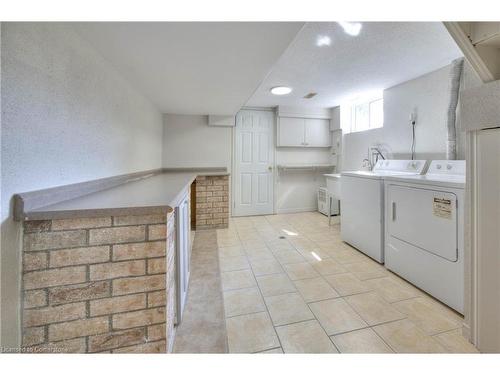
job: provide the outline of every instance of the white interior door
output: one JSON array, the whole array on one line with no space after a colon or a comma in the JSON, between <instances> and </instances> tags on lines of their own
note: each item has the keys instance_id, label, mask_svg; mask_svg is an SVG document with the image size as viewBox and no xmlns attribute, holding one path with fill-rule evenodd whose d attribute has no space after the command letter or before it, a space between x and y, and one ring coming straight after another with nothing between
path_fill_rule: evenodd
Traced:
<instances>
[{"instance_id":1,"label":"white interior door","mask_svg":"<svg viewBox=\"0 0 500 375\"><path fill-rule=\"evenodd\" d=\"M234 197L233 216L239 216L273 214L274 139L274 114L269 111L263 111L241 110L236 117L235 141L234 187Z\"/></svg>"}]
</instances>

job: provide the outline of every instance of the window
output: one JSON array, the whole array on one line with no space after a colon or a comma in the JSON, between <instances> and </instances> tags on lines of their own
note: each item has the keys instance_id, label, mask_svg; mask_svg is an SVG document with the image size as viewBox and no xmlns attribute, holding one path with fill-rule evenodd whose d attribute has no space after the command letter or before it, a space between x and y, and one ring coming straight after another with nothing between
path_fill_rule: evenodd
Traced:
<instances>
[{"instance_id":1,"label":"window","mask_svg":"<svg viewBox=\"0 0 500 375\"><path fill-rule=\"evenodd\" d=\"M341 127L344 133L344 134L363 131L383 127L383 102L382 95L380 92L379 94L360 97L354 100L352 100L341 105Z\"/></svg>"}]
</instances>

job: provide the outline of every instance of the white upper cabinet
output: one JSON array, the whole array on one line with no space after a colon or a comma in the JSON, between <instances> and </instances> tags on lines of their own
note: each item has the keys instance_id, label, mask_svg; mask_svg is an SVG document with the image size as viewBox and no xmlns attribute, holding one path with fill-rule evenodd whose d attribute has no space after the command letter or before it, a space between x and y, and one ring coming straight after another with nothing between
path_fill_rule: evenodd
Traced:
<instances>
[{"instance_id":1,"label":"white upper cabinet","mask_svg":"<svg viewBox=\"0 0 500 375\"><path fill-rule=\"evenodd\" d=\"M330 121L325 119L305 119L305 140L306 146L313 147L331 147L330 125Z\"/></svg>"},{"instance_id":2,"label":"white upper cabinet","mask_svg":"<svg viewBox=\"0 0 500 375\"><path fill-rule=\"evenodd\" d=\"M304 119L302 118L280 117L278 121L278 146L283 147L303 147L305 142L304 137Z\"/></svg>"},{"instance_id":3,"label":"white upper cabinet","mask_svg":"<svg viewBox=\"0 0 500 375\"><path fill-rule=\"evenodd\" d=\"M500 46L500 22L473 22L471 28L471 39L474 45L475 44L492 45L498 47Z\"/></svg>"},{"instance_id":4,"label":"white upper cabinet","mask_svg":"<svg viewBox=\"0 0 500 375\"><path fill-rule=\"evenodd\" d=\"M330 124L328 119L314 119L306 118L284 117L279 117L277 133L278 133L277 142L277 147L331 147Z\"/></svg>"}]
</instances>

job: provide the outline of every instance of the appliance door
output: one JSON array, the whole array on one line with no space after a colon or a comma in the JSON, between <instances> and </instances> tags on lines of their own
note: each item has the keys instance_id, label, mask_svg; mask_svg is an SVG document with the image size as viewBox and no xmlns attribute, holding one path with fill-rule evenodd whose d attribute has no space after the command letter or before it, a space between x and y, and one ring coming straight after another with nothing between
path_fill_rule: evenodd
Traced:
<instances>
[{"instance_id":1,"label":"appliance door","mask_svg":"<svg viewBox=\"0 0 500 375\"><path fill-rule=\"evenodd\" d=\"M342 202L341 227L341 236L342 240L348 243L380 263L384 263L383 252L383 180L379 179L354 177L343 175L341 179Z\"/></svg>"},{"instance_id":2,"label":"appliance door","mask_svg":"<svg viewBox=\"0 0 500 375\"><path fill-rule=\"evenodd\" d=\"M500 353L500 347L500 129L480 130L477 135L476 160L476 191L477 197L475 201L477 222L476 244L477 248L477 269L475 270L477 287L477 346L481 352Z\"/></svg>"},{"instance_id":3,"label":"appliance door","mask_svg":"<svg viewBox=\"0 0 500 375\"><path fill-rule=\"evenodd\" d=\"M176 209L176 271L177 291L176 295L177 299L177 324L181 323L184 308L187 296L190 272L190 237L189 194L187 194Z\"/></svg>"},{"instance_id":4,"label":"appliance door","mask_svg":"<svg viewBox=\"0 0 500 375\"><path fill-rule=\"evenodd\" d=\"M457 196L453 193L424 188L394 185L387 185L388 208L390 212L387 212L390 231L389 235L399 240L415 246L423 250L452 262L456 262L458 258L457 238L458 234L457 205Z\"/></svg>"}]
</instances>

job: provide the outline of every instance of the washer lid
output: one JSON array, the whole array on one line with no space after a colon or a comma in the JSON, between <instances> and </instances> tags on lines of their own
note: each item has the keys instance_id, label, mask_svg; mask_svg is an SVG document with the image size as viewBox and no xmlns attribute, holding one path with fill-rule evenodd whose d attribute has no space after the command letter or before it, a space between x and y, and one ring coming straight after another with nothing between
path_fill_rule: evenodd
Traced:
<instances>
[{"instance_id":1,"label":"washer lid","mask_svg":"<svg viewBox=\"0 0 500 375\"><path fill-rule=\"evenodd\" d=\"M328 178L339 179L341 178L341 174L340 173L337 173L333 174L324 174L324 176Z\"/></svg>"}]
</instances>

